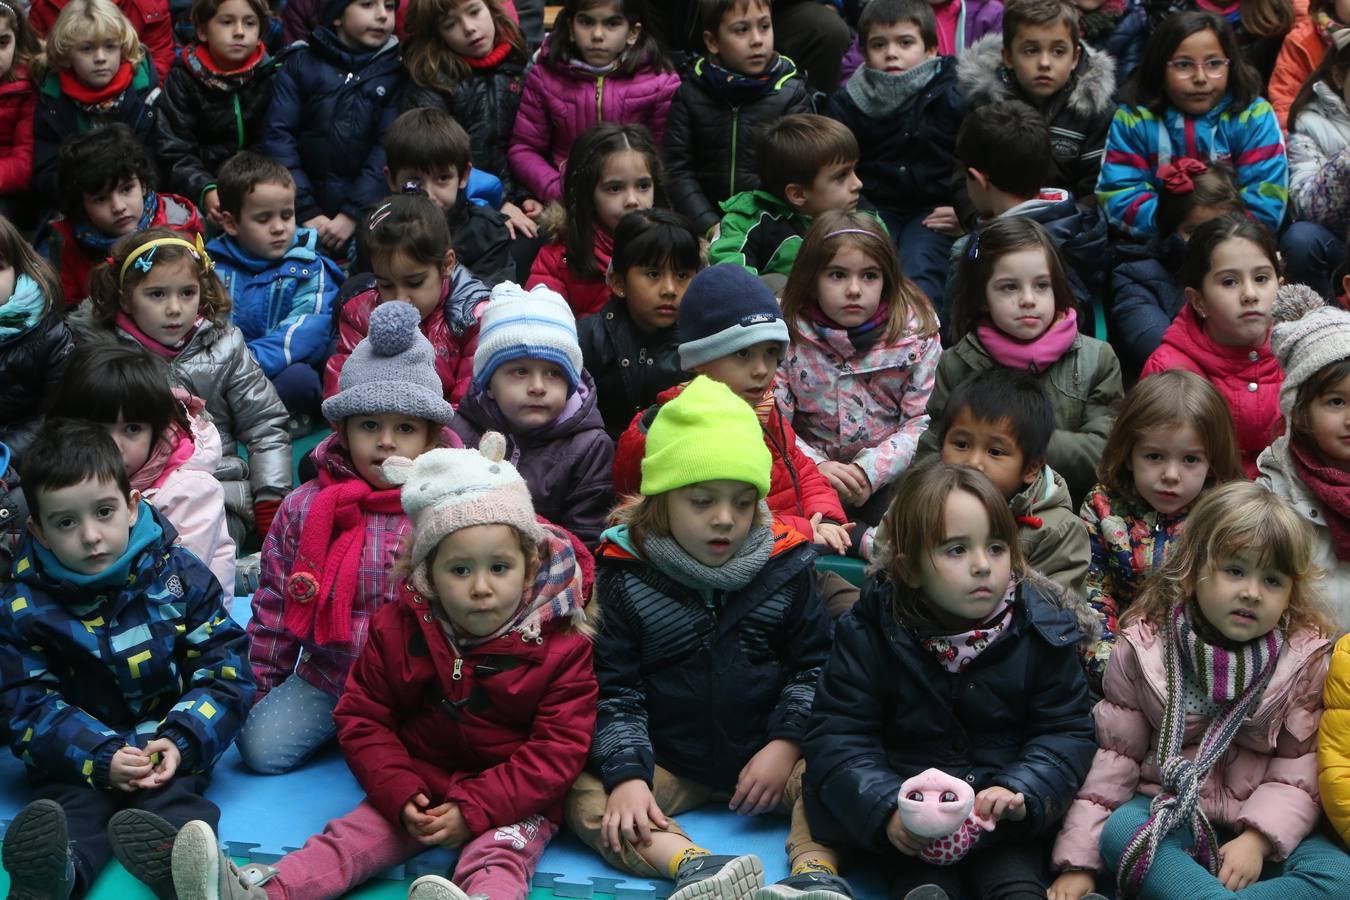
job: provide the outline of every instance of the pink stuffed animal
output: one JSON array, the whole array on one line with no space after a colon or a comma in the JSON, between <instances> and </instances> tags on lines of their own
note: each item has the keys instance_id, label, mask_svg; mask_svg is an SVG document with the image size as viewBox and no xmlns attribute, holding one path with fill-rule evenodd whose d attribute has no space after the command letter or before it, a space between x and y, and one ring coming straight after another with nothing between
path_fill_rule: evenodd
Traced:
<instances>
[{"instance_id":1,"label":"pink stuffed animal","mask_svg":"<svg viewBox=\"0 0 1350 900\"><path fill-rule=\"evenodd\" d=\"M932 839L919 855L926 862L937 865L952 865L964 858L977 842L982 830L993 831L996 822L973 814L975 795L973 789L964 781L933 767L905 780L899 792L899 811L904 828L912 834Z\"/></svg>"}]
</instances>

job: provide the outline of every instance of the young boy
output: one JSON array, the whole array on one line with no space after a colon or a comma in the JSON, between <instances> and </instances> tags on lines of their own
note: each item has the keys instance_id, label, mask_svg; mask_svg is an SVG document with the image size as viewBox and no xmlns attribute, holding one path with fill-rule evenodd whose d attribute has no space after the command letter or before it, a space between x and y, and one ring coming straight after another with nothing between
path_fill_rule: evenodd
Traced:
<instances>
[{"instance_id":1,"label":"young boy","mask_svg":"<svg viewBox=\"0 0 1350 900\"><path fill-rule=\"evenodd\" d=\"M953 177L955 136L967 109L957 86L955 58L937 55L937 27L932 8L926 0L873 0L864 9L857 24L865 65L854 72L846 87L836 91L830 99L829 114L844 123L858 139L861 153L858 169L864 195L877 208L896 245L903 271L930 297L941 296L951 244L960 231L955 212Z\"/></svg>"},{"instance_id":2,"label":"young boy","mask_svg":"<svg viewBox=\"0 0 1350 900\"><path fill-rule=\"evenodd\" d=\"M320 247L331 256L345 262L356 227L368 207L385 194L381 177L386 159L381 141L396 113L396 99L404 79L394 28L395 0L324 0L320 20L307 41L289 47L276 78L266 131L260 151L290 169L296 185L296 212L301 225L318 230Z\"/></svg>"},{"instance_id":3,"label":"young boy","mask_svg":"<svg viewBox=\"0 0 1350 900\"><path fill-rule=\"evenodd\" d=\"M207 248L233 300L232 318L294 421L293 431L306 435L308 422L317 415L322 397L320 370L329 353L332 304L344 277L332 260L318 253L318 232L295 225L295 184L288 169L273 160L244 151L223 164L215 183L224 235L213 239Z\"/></svg>"},{"instance_id":4,"label":"young boy","mask_svg":"<svg viewBox=\"0 0 1350 900\"><path fill-rule=\"evenodd\" d=\"M104 262L114 241L125 235L151 227L167 227L179 232L192 241L205 229L194 203L181 195L154 192L153 165L146 151L128 127L119 123L67 139L60 152L60 216L50 222L37 239L37 247L59 273L67 306L74 308L88 296L89 275L95 266Z\"/></svg>"},{"instance_id":5,"label":"young boy","mask_svg":"<svg viewBox=\"0 0 1350 900\"><path fill-rule=\"evenodd\" d=\"M788 114L813 112L812 98L793 61L775 52L771 4L766 0L702 0L698 5L706 54L697 56L682 74L682 82L671 103L664 138L668 194L674 208L689 217L699 234L710 234L720 219L719 204L738 191L759 189L761 183L755 157L755 136L762 127Z\"/></svg>"},{"instance_id":6,"label":"young boy","mask_svg":"<svg viewBox=\"0 0 1350 900\"><path fill-rule=\"evenodd\" d=\"M220 810L203 796L213 764L232 742L248 712L255 690L244 631L228 615L219 582L195 555L177 546L175 529L129 486L121 451L101 424L56 420L48 423L23 462L22 479L29 508L28 535L19 543L11 573L14 582L0 588L0 712L13 752L25 762L35 799L16 816L4 838L3 855L12 897L56 899L84 895L112 854L161 897L175 896L167 869L146 864L149 849L171 839L177 828L196 817L218 823Z\"/></svg>"}]
</instances>

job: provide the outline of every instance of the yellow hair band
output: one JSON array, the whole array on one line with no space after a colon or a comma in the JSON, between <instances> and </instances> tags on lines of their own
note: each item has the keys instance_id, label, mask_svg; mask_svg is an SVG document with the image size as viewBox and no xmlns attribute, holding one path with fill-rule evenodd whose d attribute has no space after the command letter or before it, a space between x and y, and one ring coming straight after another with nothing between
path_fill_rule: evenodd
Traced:
<instances>
[{"instance_id":1,"label":"yellow hair band","mask_svg":"<svg viewBox=\"0 0 1350 900\"><path fill-rule=\"evenodd\" d=\"M149 273L152 267L155 250L161 246L177 246L187 249L200 264L200 270L203 275L213 269L213 262L206 252L202 236L198 233L195 244L181 237L168 237L152 239L140 245L127 255L121 267L118 278L119 288L123 286L128 269L134 265L140 271Z\"/></svg>"}]
</instances>

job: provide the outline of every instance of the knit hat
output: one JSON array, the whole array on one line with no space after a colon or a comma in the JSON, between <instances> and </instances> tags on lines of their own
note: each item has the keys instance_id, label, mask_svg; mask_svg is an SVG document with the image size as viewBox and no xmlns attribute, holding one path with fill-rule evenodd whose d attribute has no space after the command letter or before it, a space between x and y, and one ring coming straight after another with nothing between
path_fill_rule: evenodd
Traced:
<instances>
[{"instance_id":1,"label":"knit hat","mask_svg":"<svg viewBox=\"0 0 1350 900\"><path fill-rule=\"evenodd\" d=\"M569 394L580 384L583 360L573 313L561 295L540 284L527 292L515 283L503 282L492 289L490 303L483 309L477 347L473 361L473 380L479 390L485 390L498 367L509 361L524 358L544 360L558 364L569 381Z\"/></svg>"},{"instance_id":2,"label":"knit hat","mask_svg":"<svg viewBox=\"0 0 1350 900\"><path fill-rule=\"evenodd\" d=\"M753 408L724 384L704 376L698 376L676 397L661 407L648 430L641 468L642 475L640 493L649 496L705 481L726 480L748 483L756 487L760 500L768 494L773 459L765 444L759 420Z\"/></svg>"},{"instance_id":3,"label":"knit hat","mask_svg":"<svg viewBox=\"0 0 1350 900\"><path fill-rule=\"evenodd\" d=\"M1286 285L1280 288L1273 310L1275 322L1271 337L1272 350L1284 372L1284 379L1279 393L1280 409L1286 420L1290 418L1301 385L1327 365L1350 357L1350 313L1327 305L1316 291L1304 285Z\"/></svg>"},{"instance_id":4,"label":"knit hat","mask_svg":"<svg viewBox=\"0 0 1350 900\"><path fill-rule=\"evenodd\" d=\"M316 26L331 27L333 22L342 16L347 6L356 0L325 0L319 8Z\"/></svg>"},{"instance_id":5,"label":"knit hat","mask_svg":"<svg viewBox=\"0 0 1350 900\"><path fill-rule=\"evenodd\" d=\"M378 306L371 312L367 336L359 342L343 365L339 377L340 392L322 402L322 413L328 421L338 423L352 415L396 413L429 420L445 426L452 420L454 410L444 399L441 381L434 365L434 351L430 342L419 330L420 315L412 305L403 301L389 301Z\"/></svg>"},{"instance_id":6,"label":"knit hat","mask_svg":"<svg viewBox=\"0 0 1350 900\"><path fill-rule=\"evenodd\" d=\"M770 289L743 267L728 262L703 269L691 280L679 306L676 327L681 368L689 372L695 367L765 341L789 342L789 334L777 300Z\"/></svg>"},{"instance_id":7,"label":"knit hat","mask_svg":"<svg viewBox=\"0 0 1350 900\"><path fill-rule=\"evenodd\" d=\"M384 477L391 484L402 485L401 502L413 526L412 569L411 579L415 589L427 597L433 594L424 563L446 535L467 527L488 524L503 524L513 527L536 541L544 540L544 531L537 522L528 487L516 469L504 459L506 441L498 432L487 432L482 438L478 449L432 449L411 461L403 457L390 457L382 466Z\"/></svg>"}]
</instances>

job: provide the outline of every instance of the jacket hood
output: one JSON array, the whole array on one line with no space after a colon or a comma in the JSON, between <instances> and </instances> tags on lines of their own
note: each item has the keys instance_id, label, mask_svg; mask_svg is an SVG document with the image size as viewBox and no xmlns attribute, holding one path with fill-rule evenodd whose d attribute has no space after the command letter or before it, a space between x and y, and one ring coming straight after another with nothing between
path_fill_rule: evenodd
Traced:
<instances>
[{"instance_id":1,"label":"jacket hood","mask_svg":"<svg viewBox=\"0 0 1350 900\"><path fill-rule=\"evenodd\" d=\"M356 51L341 42L331 27L323 26L314 28L307 41L296 42L292 47L307 46L331 62L350 73L358 69L363 69L379 57L385 57L384 64L395 66L400 64L396 49L399 44L398 38L392 34L381 47L375 50Z\"/></svg>"},{"instance_id":2,"label":"jacket hood","mask_svg":"<svg viewBox=\"0 0 1350 900\"><path fill-rule=\"evenodd\" d=\"M192 402L188 405L190 430L195 449L192 455L180 468L188 468L214 473L222 458L222 447L219 431L204 411L204 403L199 398L191 397Z\"/></svg>"},{"instance_id":3,"label":"jacket hood","mask_svg":"<svg viewBox=\"0 0 1350 900\"><path fill-rule=\"evenodd\" d=\"M1002 64L1002 33L997 31L984 36L960 56L957 73L960 88L972 107L1015 99L1026 100L1011 72ZM1083 44L1079 61L1060 95L1052 100L1052 105L1061 104L1076 116L1091 117L1103 115L1116 108L1115 91L1115 63L1109 55Z\"/></svg>"},{"instance_id":4,"label":"jacket hood","mask_svg":"<svg viewBox=\"0 0 1350 900\"><path fill-rule=\"evenodd\" d=\"M508 436L508 441L528 447L542 445L589 430L604 431L604 422L598 407L595 384L589 372L583 370L581 381L573 395L578 402L568 404L572 409L566 409L554 422L533 431L517 434L514 426L507 422L497 403L483 391L473 387L457 408L456 415L466 419L481 431L496 431Z\"/></svg>"},{"instance_id":5,"label":"jacket hood","mask_svg":"<svg viewBox=\"0 0 1350 900\"><path fill-rule=\"evenodd\" d=\"M1318 116L1326 120L1326 125L1341 130L1350 130L1350 112L1343 97L1328 85L1325 81L1319 80L1313 85L1313 95L1309 103L1300 111L1297 121L1298 126L1304 126L1304 116Z\"/></svg>"},{"instance_id":6,"label":"jacket hood","mask_svg":"<svg viewBox=\"0 0 1350 900\"><path fill-rule=\"evenodd\" d=\"M1067 484L1061 475L1046 464L1034 481L1015 496L1009 503L1015 516L1035 516L1054 508L1062 508L1072 513L1073 509Z\"/></svg>"},{"instance_id":7,"label":"jacket hood","mask_svg":"<svg viewBox=\"0 0 1350 900\"><path fill-rule=\"evenodd\" d=\"M283 260L310 264L318 259L317 240L317 232L313 229L297 226L292 245L280 259L266 259L252 255L235 239L227 235L223 235L211 241L207 248L210 255L217 261L225 261L234 267L256 275L278 267Z\"/></svg>"}]
</instances>

